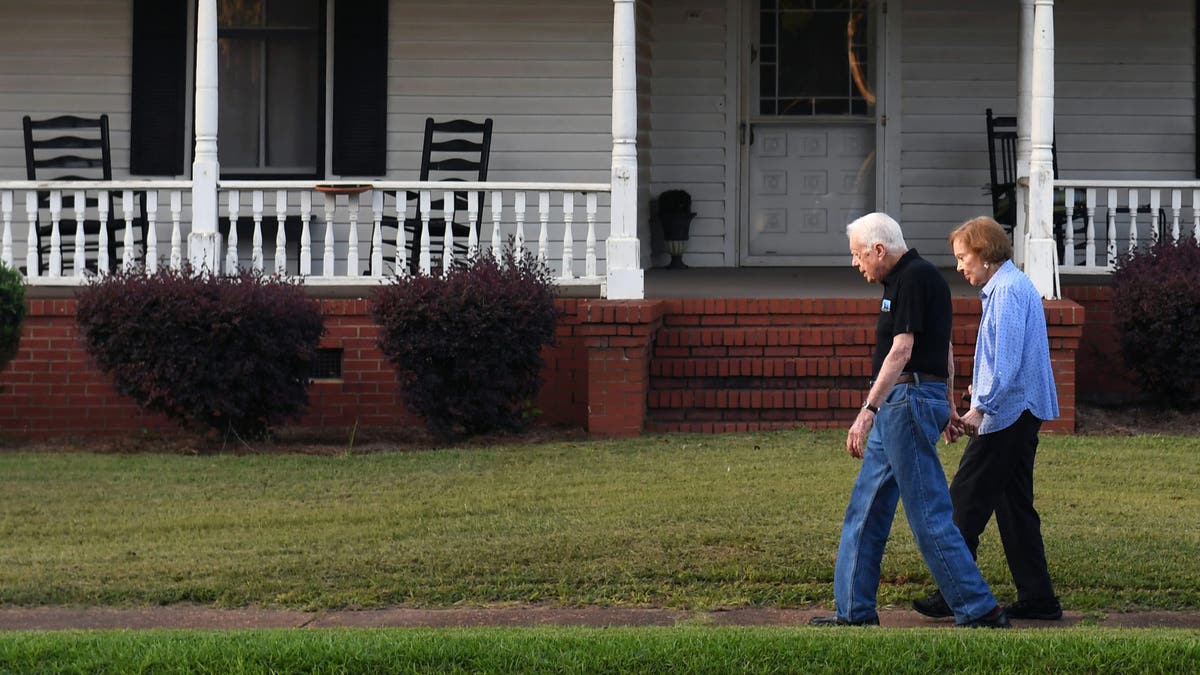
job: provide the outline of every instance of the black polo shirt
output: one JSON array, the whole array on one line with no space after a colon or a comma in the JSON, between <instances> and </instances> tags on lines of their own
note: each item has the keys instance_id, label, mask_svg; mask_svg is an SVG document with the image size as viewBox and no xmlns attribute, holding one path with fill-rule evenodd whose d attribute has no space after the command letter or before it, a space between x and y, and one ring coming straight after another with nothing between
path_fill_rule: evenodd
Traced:
<instances>
[{"instance_id":1,"label":"black polo shirt","mask_svg":"<svg viewBox=\"0 0 1200 675\"><path fill-rule=\"evenodd\" d=\"M884 291L877 326L876 346L873 357L873 375L878 375L884 359L891 349L895 334L914 333L913 349L909 362L902 370L947 377L947 358L952 322L952 310L949 286L937 268L919 256L915 249L909 249L883 280Z\"/></svg>"}]
</instances>

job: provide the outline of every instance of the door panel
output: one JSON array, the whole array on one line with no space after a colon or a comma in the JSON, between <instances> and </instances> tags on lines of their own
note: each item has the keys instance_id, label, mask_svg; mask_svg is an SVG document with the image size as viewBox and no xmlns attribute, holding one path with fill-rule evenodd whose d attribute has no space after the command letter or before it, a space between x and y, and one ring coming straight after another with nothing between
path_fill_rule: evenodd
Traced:
<instances>
[{"instance_id":1,"label":"door panel","mask_svg":"<svg viewBox=\"0 0 1200 675\"><path fill-rule=\"evenodd\" d=\"M792 258L785 264L841 264L846 256L844 225L873 208L875 191L874 152L874 127L865 125L804 123L793 125L760 125L753 128L749 168L750 210L747 240L749 256Z\"/></svg>"}]
</instances>

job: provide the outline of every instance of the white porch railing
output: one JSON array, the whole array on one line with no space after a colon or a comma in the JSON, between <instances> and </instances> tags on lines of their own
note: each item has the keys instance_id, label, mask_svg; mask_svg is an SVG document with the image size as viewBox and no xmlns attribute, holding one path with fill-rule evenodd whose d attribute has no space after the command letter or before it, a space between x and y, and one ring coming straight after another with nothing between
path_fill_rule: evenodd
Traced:
<instances>
[{"instance_id":1,"label":"white porch railing","mask_svg":"<svg viewBox=\"0 0 1200 675\"><path fill-rule=\"evenodd\" d=\"M369 186L354 182L272 181L224 181L219 184L220 228L224 233L222 271L229 273L240 267L301 277L307 285L348 285L374 283L395 274L432 274L487 250L498 250L510 243L535 253L548 266L559 285L606 287L603 255L610 206L609 183L559 183L378 181ZM34 182L0 181L0 218L3 222L1 260L22 270L31 285L78 285L93 270L108 270L118 243L107 241L104 226L98 238L72 226L75 221L117 222L123 229L121 265L129 269L144 262L150 272L162 264L177 268L187 256L185 243L192 228L189 181ZM478 234L472 227L466 241L456 242L453 227L435 236L430 225L439 221L480 222ZM454 192L467 192L467 213L454 214ZM64 246L59 224L72 225L70 246ZM37 193L49 193L49 206L39 207ZM412 207L405 197L408 191L421 195ZM118 213L107 212L113 194ZM439 199L449 211L430 208ZM145 243L135 229L144 222ZM38 228L45 232L38 254ZM63 210L64 198L74 206ZM243 236L238 224L251 230Z\"/></svg>"},{"instance_id":2,"label":"white porch railing","mask_svg":"<svg viewBox=\"0 0 1200 675\"><path fill-rule=\"evenodd\" d=\"M1133 249L1166 238L1174 242L1185 236L1197 237L1200 229L1200 181L1145 181L1056 179L1054 183L1056 192L1062 191L1064 197L1060 206L1056 200L1056 209L1063 209L1066 222L1063 227L1062 254L1059 271L1063 274L1109 274L1117 258ZM1074 232L1082 226L1082 232Z\"/></svg>"},{"instance_id":3,"label":"white porch railing","mask_svg":"<svg viewBox=\"0 0 1200 675\"><path fill-rule=\"evenodd\" d=\"M145 261L149 271L154 271L160 261L178 267L186 254L182 243L185 229L184 204L191 188L191 181L0 181L0 260L10 267L21 269L30 285L76 285L83 282L90 270L107 270L117 265L130 270ZM74 227L74 223L87 220L97 224L98 234L86 235L83 227ZM108 240L108 224L123 229L121 242ZM144 224L145 231L144 256L137 253L142 243L134 231ZM70 230L70 247L64 247L67 225ZM122 250L120 260L114 259L119 245ZM46 204L39 203L39 193L46 196ZM159 242L164 242L160 257Z\"/></svg>"}]
</instances>

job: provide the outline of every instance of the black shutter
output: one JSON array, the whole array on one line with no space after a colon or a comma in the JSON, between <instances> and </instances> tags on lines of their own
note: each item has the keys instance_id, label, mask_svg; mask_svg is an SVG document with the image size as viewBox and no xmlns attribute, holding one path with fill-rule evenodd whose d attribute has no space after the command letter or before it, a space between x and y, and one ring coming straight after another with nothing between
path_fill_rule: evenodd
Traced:
<instances>
[{"instance_id":1,"label":"black shutter","mask_svg":"<svg viewBox=\"0 0 1200 675\"><path fill-rule=\"evenodd\" d=\"M387 16L387 0L361 0L350 2L344 1L335 2L334 43L332 145L332 172L344 176L382 176L386 174L387 56L388 25Z\"/></svg>"},{"instance_id":2,"label":"black shutter","mask_svg":"<svg viewBox=\"0 0 1200 675\"><path fill-rule=\"evenodd\" d=\"M187 43L187 6L185 0L133 0L132 78L130 158L130 173L136 175L163 175L174 176L184 174L186 51Z\"/></svg>"}]
</instances>

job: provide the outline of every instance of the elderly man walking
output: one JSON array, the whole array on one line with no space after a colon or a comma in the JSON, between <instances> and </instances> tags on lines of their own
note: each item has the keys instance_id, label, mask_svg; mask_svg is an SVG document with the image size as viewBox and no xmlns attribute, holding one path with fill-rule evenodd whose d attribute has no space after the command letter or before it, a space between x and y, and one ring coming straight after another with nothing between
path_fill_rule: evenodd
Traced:
<instances>
[{"instance_id":1,"label":"elderly man walking","mask_svg":"<svg viewBox=\"0 0 1200 675\"><path fill-rule=\"evenodd\" d=\"M834 576L835 616L813 618L813 625L878 625L876 599L880 576L880 563L900 498L918 547L959 626L1008 628L1011 624L987 586L952 517L952 508L946 478L937 454L937 441L947 424L960 425L949 398L952 394L953 362L950 339L952 314L949 286L938 270L906 246L899 224L884 213L871 213L846 226L853 266L871 283L883 284L873 360L874 380L860 410L847 435L846 452L863 461L845 513Z\"/></svg>"}]
</instances>

